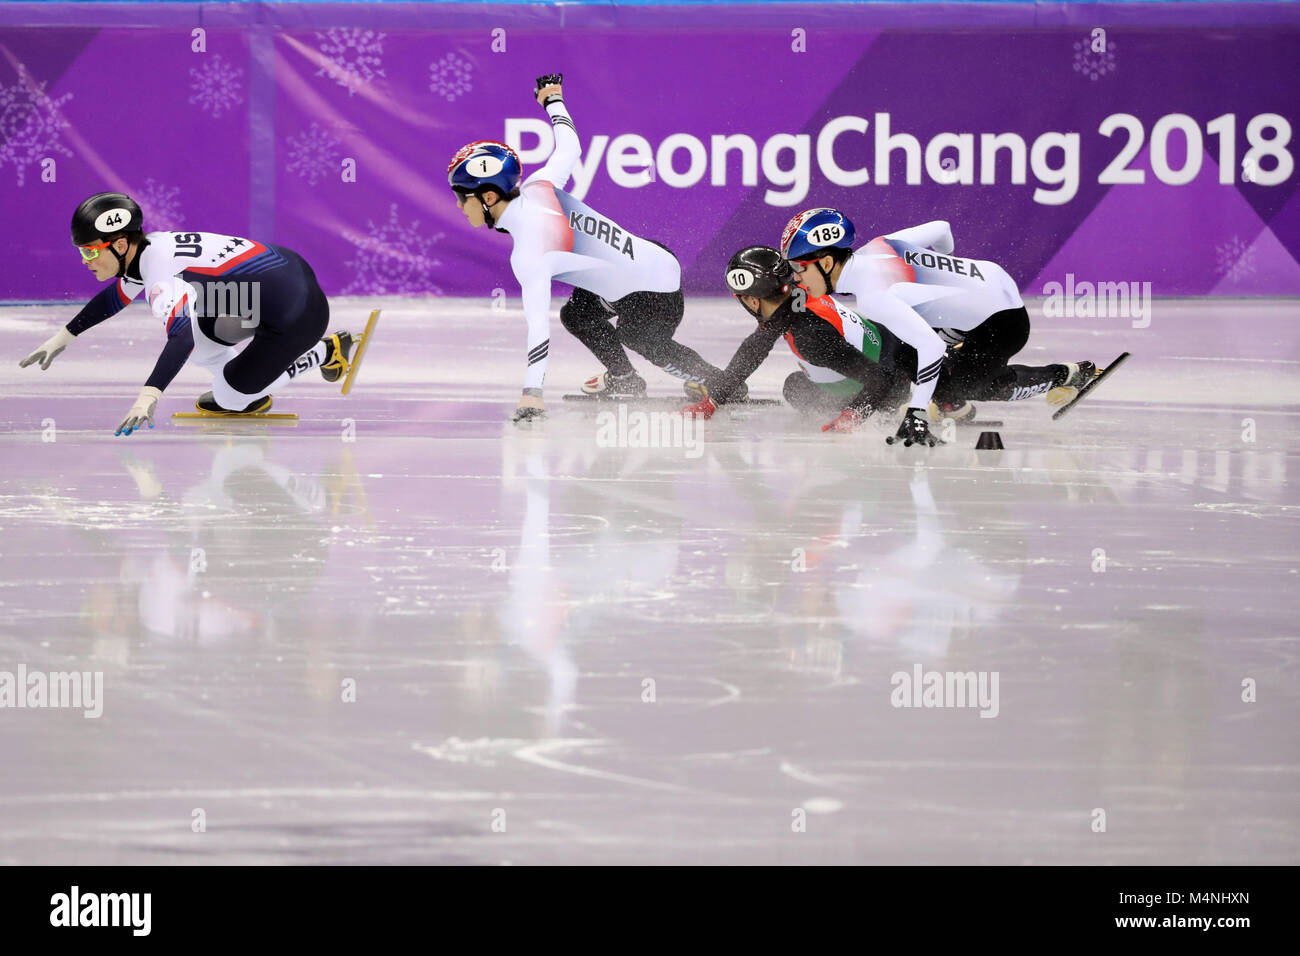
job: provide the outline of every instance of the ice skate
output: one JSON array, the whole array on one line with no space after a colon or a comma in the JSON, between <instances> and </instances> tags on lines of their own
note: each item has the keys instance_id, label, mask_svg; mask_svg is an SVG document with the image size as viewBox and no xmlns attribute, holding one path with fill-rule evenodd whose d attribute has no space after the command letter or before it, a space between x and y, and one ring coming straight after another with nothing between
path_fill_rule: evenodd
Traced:
<instances>
[{"instance_id":1,"label":"ice skate","mask_svg":"<svg viewBox=\"0 0 1300 956\"><path fill-rule=\"evenodd\" d=\"M1089 361L1084 361L1077 363L1062 363L1063 367L1067 369L1066 379L1059 385L1049 390L1046 394L1046 399L1049 404L1057 407L1065 405L1074 400L1078 395L1081 389L1095 378L1100 373L1095 364Z\"/></svg>"},{"instance_id":2,"label":"ice skate","mask_svg":"<svg viewBox=\"0 0 1300 956\"><path fill-rule=\"evenodd\" d=\"M230 416L251 415L261 414L269 411L272 406L272 400L269 395L260 397L241 410L233 410L224 408L217 403L212 391L204 392L196 401L195 407L199 412L210 415Z\"/></svg>"},{"instance_id":3,"label":"ice skate","mask_svg":"<svg viewBox=\"0 0 1300 956\"><path fill-rule=\"evenodd\" d=\"M602 399L621 399L646 397L646 381L635 371L617 377L607 370L582 383L581 390L583 394Z\"/></svg>"},{"instance_id":4,"label":"ice skate","mask_svg":"<svg viewBox=\"0 0 1300 956\"><path fill-rule=\"evenodd\" d=\"M338 374L344 377L341 392L344 396L349 394L364 357L369 347L381 310L377 309L370 313L364 330L358 338L353 339L355 354L349 359L349 352L345 350L342 357L345 366ZM332 378L326 376L326 381L336 381L338 377ZM325 373L324 366L321 374ZM341 336L349 333L340 333Z\"/></svg>"},{"instance_id":5,"label":"ice skate","mask_svg":"<svg viewBox=\"0 0 1300 956\"><path fill-rule=\"evenodd\" d=\"M937 403L931 402L929 406L929 420L934 421L941 421L949 418L960 424L975 420L977 410L973 403L966 401L961 401L954 403Z\"/></svg>"},{"instance_id":6,"label":"ice skate","mask_svg":"<svg viewBox=\"0 0 1300 956\"><path fill-rule=\"evenodd\" d=\"M683 383L684 392L689 400L694 403L702 402L706 397L710 397L707 386L702 382L694 380L689 380ZM748 388L746 382L742 382L727 398L726 403L737 403L746 401L748 397Z\"/></svg>"},{"instance_id":7,"label":"ice skate","mask_svg":"<svg viewBox=\"0 0 1300 956\"><path fill-rule=\"evenodd\" d=\"M325 362L320 366L320 372L325 381L333 383L338 381L351 369L350 356L356 341L349 331L340 331L329 335L321 340L327 345L327 354Z\"/></svg>"}]
</instances>

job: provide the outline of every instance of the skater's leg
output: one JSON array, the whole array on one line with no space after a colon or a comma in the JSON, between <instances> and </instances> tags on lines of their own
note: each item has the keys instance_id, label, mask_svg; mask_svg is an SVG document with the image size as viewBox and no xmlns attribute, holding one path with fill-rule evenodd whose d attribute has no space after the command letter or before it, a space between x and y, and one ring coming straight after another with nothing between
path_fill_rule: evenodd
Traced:
<instances>
[{"instance_id":1,"label":"skater's leg","mask_svg":"<svg viewBox=\"0 0 1300 956\"><path fill-rule=\"evenodd\" d=\"M226 364L238 355L238 349L231 343L230 339L220 336L213 321L201 316L191 323L194 341L194 348L190 356L190 362L204 369L215 378Z\"/></svg>"},{"instance_id":2,"label":"skater's leg","mask_svg":"<svg viewBox=\"0 0 1300 956\"><path fill-rule=\"evenodd\" d=\"M575 288L567 302L561 308L560 317L564 328L585 345L601 362L612 375L622 376L635 371L611 322L612 315L601 298L586 290Z\"/></svg>"},{"instance_id":3,"label":"skater's leg","mask_svg":"<svg viewBox=\"0 0 1300 956\"><path fill-rule=\"evenodd\" d=\"M966 334L960 348L955 349L935 391L935 403L956 403L962 400L1013 401L1041 395L1064 380L1069 370L1063 365L1055 364L1044 366L1011 365L1007 362L1024 347L1029 337L1030 321L1026 308L1021 307L997 313Z\"/></svg>"},{"instance_id":4,"label":"skater's leg","mask_svg":"<svg viewBox=\"0 0 1300 956\"><path fill-rule=\"evenodd\" d=\"M263 396L270 395L301 374L322 364L326 360L327 346L321 339L328 330L329 314L328 301L307 264L298 258L302 268L293 274L294 282L281 275L262 297L262 310L251 342L236 356L214 373L213 397L222 408L241 409Z\"/></svg>"},{"instance_id":5,"label":"skater's leg","mask_svg":"<svg viewBox=\"0 0 1300 956\"><path fill-rule=\"evenodd\" d=\"M788 376L783 387L783 398L794 408L802 413L822 415L836 415L844 410L861 389L861 384L852 379L842 379L836 382L824 383L813 382L804 371L795 371Z\"/></svg>"},{"instance_id":6,"label":"skater's leg","mask_svg":"<svg viewBox=\"0 0 1300 956\"><path fill-rule=\"evenodd\" d=\"M635 292L618 300L615 306L618 313L617 332L622 343L668 373L684 380L701 381L722 374L720 370L706 361L695 351L675 341L672 337L682 320L684 309L684 298L680 290L672 293Z\"/></svg>"}]
</instances>

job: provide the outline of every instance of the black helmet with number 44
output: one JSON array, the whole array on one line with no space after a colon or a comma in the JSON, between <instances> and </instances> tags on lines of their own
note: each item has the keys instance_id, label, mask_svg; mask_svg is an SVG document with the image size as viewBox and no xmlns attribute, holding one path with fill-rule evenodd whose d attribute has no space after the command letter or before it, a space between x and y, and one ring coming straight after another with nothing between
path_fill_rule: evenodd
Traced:
<instances>
[{"instance_id":1,"label":"black helmet with number 44","mask_svg":"<svg viewBox=\"0 0 1300 956\"><path fill-rule=\"evenodd\" d=\"M758 319L762 316L742 300L741 296L751 296L761 299L767 299L788 293L795 280L794 269L778 250L764 246L749 246L732 255L727 265L725 277L728 288L747 310Z\"/></svg>"},{"instance_id":2,"label":"black helmet with number 44","mask_svg":"<svg viewBox=\"0 0 1300 956\"><path fill-rule=\"evenodd\" d=\"M142 231L143 223L142 210L136 202L125 194L116 192L103 192L90 196L78 206L72 218L71 233L74 245L85 246L116 239L125 233Z\"/></svg>"}]
</instances>

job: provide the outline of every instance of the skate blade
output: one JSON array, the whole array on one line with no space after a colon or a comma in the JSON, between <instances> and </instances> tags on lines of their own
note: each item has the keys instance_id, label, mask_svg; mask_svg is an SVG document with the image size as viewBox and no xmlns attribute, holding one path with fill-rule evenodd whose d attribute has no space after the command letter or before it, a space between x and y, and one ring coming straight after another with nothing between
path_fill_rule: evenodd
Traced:
<instances>
[{"instance_id":1,"label":"skate blade","mask_svg":"<svg viewBox=\"0 0 1300 956\"><path fill-rule=\"evenodd\" d=\"M1123 352L1104 369L1099 369L1095 377L1085 385L1080 388L1077 396L1053 413L1052 420L1058 420L1073 408L1098 386L1112 373L1116 370L1130 357L1131 353Z\"/></svg>"},{"instance_id":2,"label":"skate blade","mask_svg":"<svg viewBox=\"0 0 1300 956\"><path fill-rule=\"evenodd\" d=\"M688 404L694 404L684 396L673 397L669 396L634 396L616 397L571 393L561 396L564 402L617 405L621 404L671 408L679 409ZM719 408L730 409L748 407L759 407L778 406L783 403L777 399L748 398L742 401L726 403Z\"/></svg>"},{"instance_id":3,"label":"skate blade","mask_svg":"<svg viewBox=\"0 0 1300 956\"><path fill-rule=\"evenodd\" d=\"M341 389L341 394L345 395L349 394L365 353L370 343L371 336L376 325L381 310L377 309L371 312L363 332L356 346L356 352L350 361L348 370Z\"/></svg>"},{"instance_id":4,"label":"skate blade","mask_svg":"<svg viewBox=\"0 0 1300 956\"><path fill-rule=\"evenodd\" d=\"M173 420L192 421L204 420L209 421L259 421L271 423L276 422L298 422L299 416L295 413L226 413L204 412L174 412L172 416Z\"/></svg>"}]
</instances>

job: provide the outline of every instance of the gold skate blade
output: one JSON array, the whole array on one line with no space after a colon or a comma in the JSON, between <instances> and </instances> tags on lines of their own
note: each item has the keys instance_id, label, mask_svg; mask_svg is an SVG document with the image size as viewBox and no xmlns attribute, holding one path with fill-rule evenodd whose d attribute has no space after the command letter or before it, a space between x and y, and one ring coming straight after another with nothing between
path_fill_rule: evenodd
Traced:
<instances>
[{"instance_id":1,"label":"gold skate blade","mask_svg":"<svg viewBox=\"0 0 1300 956\"><path fill-rule=\"evenodd\" d=\"M295 413L221 413L199 412L174 412L172 416L173 420L190 421L221 421L225 422L238 421L254 421L268 423L296 423L300 417Z\"/></svg>"},{"instance_id":2,"label":"gold skate blade","mask_svg":"<svg viewBox=\"0 0 1300 956\"><path fill-rule=\"evenodd\" d=\"M348 395L369 344L371 336L376 325L381 310L377 309L371 312L364 330L357 343L355 355L350 361L348 370L341 389L341 394Z\"/></svg>"}]
</instances>

